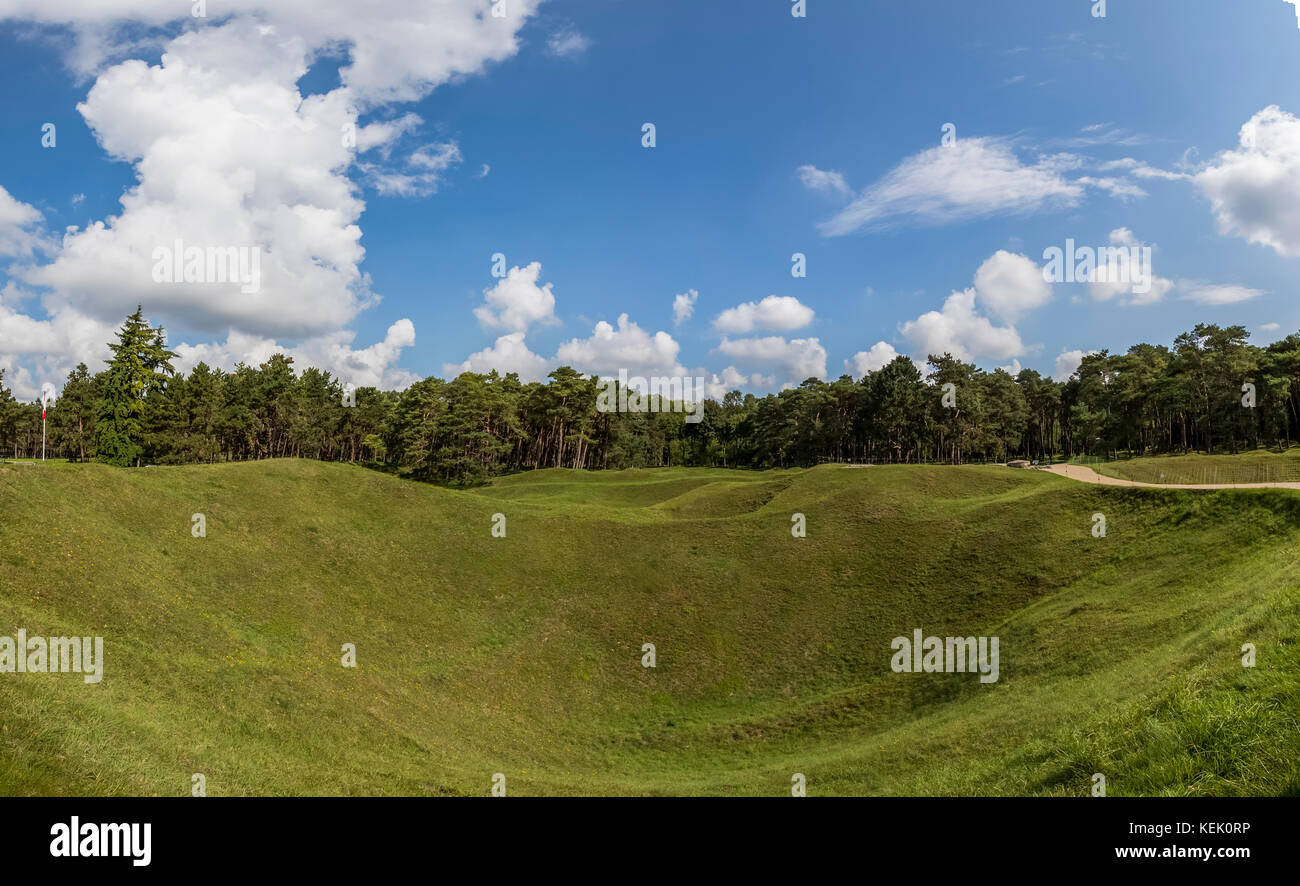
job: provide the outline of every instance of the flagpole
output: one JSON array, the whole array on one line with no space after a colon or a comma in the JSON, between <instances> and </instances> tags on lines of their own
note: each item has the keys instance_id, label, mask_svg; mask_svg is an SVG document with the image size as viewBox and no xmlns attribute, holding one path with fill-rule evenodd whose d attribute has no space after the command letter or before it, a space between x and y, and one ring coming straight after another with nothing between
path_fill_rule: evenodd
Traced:
<instances>
[{"instance_id":1,"label":"flagpole","mask_svg":"<svg viewBox=\"0 0 1300 886\"><path fill-rule=\"evenodd\" d=\"M42 407L42 462L46 461L46 424L49 400L51 399L51 395L52 389L48 382L42 389L41 403Z\"/></svg>"}]
</instances>

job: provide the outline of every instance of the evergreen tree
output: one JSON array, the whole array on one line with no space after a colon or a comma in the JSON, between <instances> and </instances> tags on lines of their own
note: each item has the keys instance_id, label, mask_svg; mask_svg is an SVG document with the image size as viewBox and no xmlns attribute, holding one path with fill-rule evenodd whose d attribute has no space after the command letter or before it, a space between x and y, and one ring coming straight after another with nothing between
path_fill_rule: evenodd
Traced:
<instances>
[{"instance_id":1,"label":"evergreen tree","mask_svg":"<svg viewBox=\"0 0 1300 886\"><path fill-rule=\"evenodd\" d=\"M142 437L147 398L151 391L161 391L174 370L169 360L176 356L166 348L165 334L162 328L151 327L143 316L142 307L138 306L137 311L128 317L119 332L118 343L108 345L114 354L109 361L99 404L96 432L97 442L97 457L100 461L118 466L137 465L143 452Z\"/></svg>"},{"instance_id":2,"label":"evergreen tree","mask_svg":"<svg viewBox=\"0 0 1300 886\"><path fill-rule=\"evenodd\" d=\"M51 442L69 457L84 461L94 450L97 406L99 398L97 379L91 376L85 363L79 363L75 369L69 373L62 392L49 412Z\"/></svg>"}]
</instances>

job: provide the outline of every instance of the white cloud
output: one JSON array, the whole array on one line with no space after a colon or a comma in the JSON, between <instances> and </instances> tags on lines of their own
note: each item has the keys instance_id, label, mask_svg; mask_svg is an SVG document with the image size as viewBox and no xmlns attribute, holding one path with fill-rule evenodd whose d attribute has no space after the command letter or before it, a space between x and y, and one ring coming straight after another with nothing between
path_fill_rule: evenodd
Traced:
<instances>
[{"instance_id":1,"label":"white cloud","mask_svg":"<svg viewBox=\"0 0 1300 886\"><path fill-rule=\"evenodd\" d=\"M973 286L961 292L953 291L940 310L932 310L900 325L898 330L912 345L912 360L921 365L929 356L947 353L966 362L980 357L996 360L1014 360L1028 351L1013 323L1027 313L1045 305L1051 298L1051 287L1044 278L1042 269L1025 256L1000 250L980 265ZM981 309L1006 322L1006 326L997 326Z\"/></svg>"},{"instance_id":2,"label":"white cloud","mask_svg":"<svg viewBox=\"0 0 1300 886\"><path fill-rule=\"evenodd\" d=\"M443 364L443 371L448 379L467 371L483 374L495 369L502 375L515 371L524 383L543 381L554 367L553 363L529 350L524 340L525 335L522 331L500 336L492 346L469 356L465 361L459 364Z\"/></svg>"},{"instance_id":3,"label":"white cloud","mask_svg":"<svg viewBox=\"0 0 1300 886\"><path fill-rule=\"evenodd\" d=\"M1122 171L1137 178L1150 179L1159 179L1173 181L1189 181L1194 177L1187 173L1170 172L1156 168L1132 158L1121 158L1123 159L1103 163L1098 167L1102 172L1113 171Z\"/></svg>"},{"instance_id":4,"label":"white cloud","mask_svg":"<svg viewBox=\"0 0 1300 886\"><path fill-rule=\"evenodd\" d=\"M849 360L844 361L846 371L850 372L854 377L859 379L871 372L878 371L898 357L898 353L893 346L881 340L873 345L869 351L859 351Z\"/></svg>"},{"instance_id":5,"label":"white cloud","mask_svg":"<svg viewBox=\"0 0 1300 886\"><path fill-rule=\"evenodd\" d=\"M1026 214L1048 208L1077 205L1086 187L1063 177L1062 172L1077 165L1077 160L1067 155L1041 157L1031 164L1023 163L1007 141L989 138L963 138L948 146L935 146L905 160L864 191L835 217L819 226L823 234L834 237L905 220L935 226L1003 213Z\"/></svg>"},{"instance_id":6,"label":"white cloud","mask_svg":"<svg viewBox=\"0 0 1300 886\"><path fill-rule=\"evenodd\" d=\"M94 71L106 58L140 46L146 39L181 28L210 32L223 26L210 23L228 14L235 21L255 21L281 44L281 53L259 50L246 44L223 56L208 59L226 67L261 68L275 54L297 55L291 44L300 41L310 52L345 47L348 57L338 76L343 86L367 106L417 100L452 78L481 72L487 64L510 57L518 50L518 31L536 11L542 0L510 0L507 17L488 16L484 4L452 0L380 0L362 7L351 0L318 0L309 4L294 0L226 0L209 6L209 19L192 18L191 3L172 0L134 0L130 3L107 3L102 0L62 0L56 4L35 0L0 0L0 16L44 24L69 26L78 43L68 61L82 72ZM153 31L141 36L138 25Z\"/></svg>"},{"instance_id":7,"label":"white cloud","mask_svg":"<svg viewBox=\"0 0 1300 886\"><path fill-rule=\"evenodd\" d=\"M414 151L406 160L402 168L394 168L391 164L363 162L357 164L364 177L382 196L421 197L436 194L447 170L463 161L458 145L454 142L428 144Z\"/></svg>"},{"instance_id":8,"label":"white cloud","mask_svg":"<svg viewBox=\"0 0 1300 886\"><path fill-rule=\"evenodd\" d=\"M44 217L35 207L17 200L4 188L0 185L0 257L29 259L33 257L34 251L44 245L43 225Z\"/></svg>"},{"instance_id":9,"label":"white cloud","mask_svg":"<svg viewBox=\"0 0 1300 886\"><path fill-rule=\"evenodd\" d=\"M987 318L979 314L976 308L976 290L972 288L949 296L940 311L930 311L900 326L900 331L912 344L917 357L922 360L929 355L948 353L961 360L969 361L981 356L1004 361L1022 354L1027 350L1014 326L997 327Z\"/></svg>"},{"instance_id":10,"label":"white cloud","mask_svg":"<svg viewBox=\"0 0 1300 886\"><path fill-rule=\"evenodd\" d=\"M193 345L182 343L173 347L178 358L172 363L178 371L187 373L200 361L213 367L230 370L240 361L252 366L264 362L277 352L293 357L297 370L312 366L329 372L342 382L360 387L373 386L388 389L402 389L419 379L416 375L396 367L402 351L415 344L415 328L409 319L401 319L389 327L383 340L361 349L353 349L354 332L343 331L305 340L295 345L284 345L270 338L233 330L227 336L224 342L212 342Z\"/></svg>"},{"instance_id":11,"label":"white cloud","mask_svg":"<svg viewBox=\"0 0 1300 886\"><path fill-rule=\"evenodd\" d=\"M142 300L154 321L200 333L226 334L226 344L192 345L216 356L259 350L282 338L300 342L296 349L360 374L396 378L386 360L401 349L408 321L397 322L384 342L354 352L346 325L378 301L362 269L360 217L365 207L350 173L375 183L386 193L430 193L460 155L454 142L434 143L411 153L395 171L387 165L394 142L421 124L414 113L362 125L360 115L385 111L391 103L416 101L452 78L472 75L518 51L517 34L541 0L511 0L510 16L498 19L461 0L381 0L362 9L350 0L224 0L209 20L191 18L189 3L153 0L122 4L83 0L52 3L0 0L0 18L67 28L75 43L67 61L94 81L78 110L105 153L132 166L137 182L123 194L118 214L66 232L54 260L9 270L28 287L42 287L45 321L8 312L0 326L0 354L24 354L35 340L57 350L38 352L64 362L102 351L103 334ZM238 284L159 284L152 282L152 251L180 239L189 247L262 247L261 292L242 293ZM0 196L0 252L29 260L37 247L33 215L8 203ZM305 97L297 85L318 57L343 54L338 88ZM79 330L91 329L98 344L80 340ZM25 326L34 334L24 338L12 331ZM131 54L160 59L152 65Z\"/></svg>"},{"instance_id":12,"label":"white cloud","mask_svg":"<svg viewBox=\"0 0 1300 886\"><path fill-rule=\"evenodd\" d=\"M302 337L321 335L344 326L374 300L358 265L364 256L357 221L364 206L343 170L351 158L338 133L353 120L340 91L302 101L295 81L306 69L303 43L260 35L252 25L234 22L176 38L157 67L131 60L104 71L79 109L109 155L135 162L139 183L123 195L119 215L67 233L55 261L22 274L28 283L52 288L45 307L64 303L101 320L118 320L143 300L158 318L206 332L228 328L264 335ZM154 283L152 251L177 239L198 247L261 247L261 292L242 293L238 284ZM260 45L270 58L255 63L243 57ZM223 49L235 54L231 61L220 59Z\"/></svg>"},{"instance_id":13,"label":"white cloud","mask_svg":"<svg viewBox=\"0 0 1300 886\"><path fill-rule=\"evenodd\" d=\"M1135 146L1147 144L1155 140L1149 136L1124 129L1112 123L1101 123L1082 127L1079 135L1055 142L1067 147L1084 148L1105 145Z\"/></svg>"},{"instance_id":14,"label":"white cloud","mask_svg":"<svg viewBox=\"0 0 1300 886\"><path fill-rule=\"evenodd\" d=\"M1147 192L1137 185L1125 179L1106 176L1100 177L1083 176L1075 180L1079 183L1099 188L1121 201L1134 198L1142 198L1148 196Z\"/></svg>"},{"instance_id":15,"label":"white cloud","mask_svg":"<svg viewBox=\"0 0 1300 886\"><path fill-rule=\"evenodd\" d=\"M648 333L623 313L618 319L616 328L603 320L595 324L590 337L562 342L554 356L548 359L531 351L525 341L525 331L520 329L498 337L492 346L471 355L462 363L444 363L443 372L450 377L465 371L485 373L494 368L503 373L518 372L522 381L541 381L557 366L568 365L587 375L617 376L620 369L626 369L630 375L686 375L687 371L678 363L679 345L667 332Z\"/></svg>"},{"instance_id":16,"label":"white cloud","mask_svg":"<svg viewBox=\"0 0 1300 886\"><path fill-rule=\"evenodd\" d=\"M724 310L714 321L714 327L726 333L745 334L758 330L788 331L805 327L813 321L815 315L812 309L802 304L794 297L769 295L757 303L749 302Z\"/></svg>"},{"instance_id":17,"label":"white cloud","mask_svg":"<svg viewBox=\"0 0 1300 886\"><path fill-rule=\"evenodd\" d=\"M579 55L586 51L590 45L590 40L579 32L571 28L566 28L552 34L548 41L548 47L551 53L558 57L569 57Z\"/></svg>"},{"instance_id":18,"label":"white cloud","mask_svg":"<svg viewBox=\"0 0 1300 886\"><path fill-rule=\"evenodd\" d=\"M1102 303L1122 296L1122 303L1131 306L1153 304L1162 300L1175 286L1174 281L1155 275L1151 267L1133 268L1131 249L1137 248L1139 257L1151 254L1142 251L1144 247L1154 249L1136 238L1130 229L1122 227L1111 231L1108 237L1110 245L1128 250L1128 259L1121 259L1118 253L1097 254L1097 263L1087 280L1090 297Z\"/></svg>"},{"instance_id":19,"label":"white cloud","mask_svg":"<svg viewBox=\"0 0 1300 886\"><path fill-rule=\"evenodd\" d=\"M765 376L759 373L745 375L733 366L729 366L720 374L707 375L705 385L706 396L720 403L728 392L748 388L755 391L767 391L776 386L775 376Z\"/></svg>"},{"instance_id":20,"label":"white cloud","mask_svg":"<svg viewBox=\"0 0 1300 886\"><path fill-rule=\"evenodd\" d=\"M813 191L843 196L847 196L851 191L844 177L840 172L822 170L812 165L805 165L798 168L797 173L803 185Z\"/></svg>"},{"instance_id":21,"label":"white cloud","mask_svg":"<svg viewBox=\"0 0 1300 886\"><path fill-rule=\"evenodd\" d=\"M1274 332L1280 329L1280 324L1273 322L1261 324L1257 328L1259 332Z\"/></svg>"},{"instance_id":22,"label":"white cloud","mask_svg":"<svg viewBox=\"0 0 1300 886\"><path fill-rule=\"evenodd\" d=\"M523 268L514 267L490 289L484 290L485 302L473 311L483 328L523 332L533 325L552 325L559 322L554 313L555 301L551 282L538 287L542 268L540 262L534 261Z\"/></svg>"},{"instance_id":23,"label":"white cloud","mask_svg":"<svg viewBox=\"0 0 1300 886\"><path fill-rule=\"evenodd\" d=\"M1026 313L1046 304L1051 299L1052 287L1044 278L1042 269L1029 258L999 249L995 254L985 261L976 272L974 284L981 302L988 311L1001 319L1013 322Z\"/></svg>"},{"instance_id":24,"label":"white cloud","mask_svg":"<svg viewBox=\"0 0 1300 886\"><path fill-rule=\"evenodd\" d=\"M1062 382L1067 381L1079 367L1084 356L1099 353L1095 351L1086 351L1077 350L1062 351L1055 360L1055 370L1052 377L1055 381Z\"/></svg>"},{"instance_id":25,"label":"white cloud","mask_svg":"<svg viewBox=\"0 0 1300 886\"><path fill-rule=\"evenodd\" d=\"M742 366L775 370L787 384L797 384L810 377L826 378L827 353L817 338L787 340L782 337L772 336L760 338L723 339L717 347L718 351L731 357Z\"/></svg>"},{"instance_id":26,"label":"white cloud","mask_svg":"<svg viewBox=\"0 0 1300 886\"><path fill-rule=\"evenodd\" d=\"M98 321L67 308L62 308L45 319L36 319L9 306L18 301L16 294L6 286L6 297L0 300L0 368L6 369L6 382L21 399L38 396L41 382L49 381L60 387L65 374L79 362L85 362L96 371L111 354L106 342L114 340L116 324Z\"/></svg>"},{"instance_id":27,"label":"white cloud","mask_svg":"<svg viewBox=\"0 0 1300 886\"><path fill-rule=\"evenodd\" d=\"M1178 288L1183 294L1183 298L1200 304L1213 306L1239 303L1266 294L1261 290L1227 284L1209 284L1196 281L1179 281Z\"/></svg>"},{"instance_id":28,"label":"white cloud","mask_svg":"<svg viewBox=\"0 0 1300 886\"><path fill-rule=\"evenodd\" d=\"M694 289L689 289L685 294L676 294L673 304L673 316L675 325L679 325L690 319L693 315L695 305L700 294Z\"/></svg>"},{"instance_id":29,"label":"white cloud","mask_svg":"<svg viewBox=\"0 0 1300 886\"><path fill-rule=\"evenodd\" d=\"M386 160L391 154L393 145L397 140L419 128L425 122L418 114L407 112L399 117L383 120L376 120L366 125L357 127L355 132L357 148L362 154L376 148ZM305 126L311 126L308 122Z\"/></svg>"},{"instance_id":30,"label":"white cloud","mask_svg":"<svg viewBox=\"0 0 1300 886\"><path fill-rule=\"evenodd\" d=\"M625 312L617 319L617 328L604 321L596 324L590 337L583 339L573 339L560 344L554 361L561 365L569 365L586 373L604 376L617 376L620 369L626 369L630 375L687 375L686 370L678 363L679 345L667 332L659 331L651 335L629 319Z\"/></svg>"},{"instance_id":31,"label":"white cloud","mask_svg":"<svg viewBox=\"0 0 1300 886\"><path fill-rule=\"evenodd\" d=\"M1274 105L1257 112L1239 131L1239 148L1222 153L1194 176L1195 184L1210 201L1220 232L1266 246L1285 256L1300 256L1300 119Z\"/></svg>"}]
</instances>

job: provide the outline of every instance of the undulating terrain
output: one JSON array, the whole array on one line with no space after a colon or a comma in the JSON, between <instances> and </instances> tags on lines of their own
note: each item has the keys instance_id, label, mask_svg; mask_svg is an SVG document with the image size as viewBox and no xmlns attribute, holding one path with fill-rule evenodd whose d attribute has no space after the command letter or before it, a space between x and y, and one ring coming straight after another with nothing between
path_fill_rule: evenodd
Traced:
<instances>
[{"instance_id":1,"label":"undulating terrain","mask_svg":"<svg viewBox=\"0 0 1300 886\"><path fill-rule=\"evenodd\" d=\"M446 490L347 465L284 460L224 465L124 470L89 464L0 465L0 635L103 636L106 661L102 683L87 686L78 674L0 674L0 794L189 794L193 772L206 775L208 794L488 794L494 772L506 774L509 794L789 794L792 774L806 774L809 794L1089 794L1093 772L1107 775L1107 794L1300 794L1300 493L1266 490L1201 493L1089 486L1039 472L993 467L842 467L760 472L677 469L592 473L552 470L510 476L473 491ZM894 674L890 640L918 628L927 634L1000 637L1000 680L986 686L973 674ZM657 667L642 668L642 643L656 644ZM357 668L341 666L342 644L356 644ZM806 515L807 538L791 537L793 513ZM1241 666L1242 644L1256 644L1257 667ZM192 536L191 516L205 515L206 538ZM1093 514L1106 515L1106 537L1093 537ZM496 513L506 516L506 537L491 534Z\"/></svg>"}]
</instances>

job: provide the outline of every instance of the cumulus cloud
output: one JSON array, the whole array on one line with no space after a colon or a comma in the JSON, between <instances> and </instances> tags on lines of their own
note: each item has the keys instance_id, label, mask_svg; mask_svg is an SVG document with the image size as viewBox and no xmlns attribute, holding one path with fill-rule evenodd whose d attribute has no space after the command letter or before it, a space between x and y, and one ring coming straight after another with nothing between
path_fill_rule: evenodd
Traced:
<instances>
[{"instance_id":1,"label":"cumulus cloud","mask_svg":"<svg viewBox=\"0 0 1300 886\"><path fill-rule=\"evenodd\" d=\"M1285 256L1300 256L1300 120L1274 104L1258 112L1239 130L1239 148L1223 152L1195 175L1195 184L1209 200L1221 233L1266 246Z\"/></svg>"},{"instance_id":2,"label":"cumulus cloud","mask_svg":"<svg viewBox=\"0 0 1300 886\"><path fill-rule=\"evenodd\" d=\"M1051 295L1051 288L1044 278L1044 271L1027 257L1000 250L980 265L975 275L974 285L961 292L954 291L939 310L931 310L912 320L899 325L899 332L910 342L914 362L922 363L929 355L948 353L961 360L970 361L980 357L996 360L1012 360L1025 354L1027 349L1012 322L1047 303ZM1005 326L997 326L985 312L1005 322Z\"/></svg>"},{"instance_id":3,"label":"cumulus cloud","mask_svg":"<svg viewBox=\"0 0 1300 886\"><path fill-rule=\"evenodd\" d=\"M844 361L846 371L850 372L856 378L861 378L871 372L878 371L898 357L900 353L890 344L880 340L867 351L859 351L849 360Z\"/></svg>"},{"instance_id":4,"label":"cumulus cloud","mask_svg":"<svg viewBox=\"0 0 1300 886\"><path fill-rule=\"evenodd\" d=\"M230 370L239 362L256 366L278 352L292 357L299 368L312 366L329 372L344 383L362 387L370 386L402 390L419 377L396 366L403 350L415 344L414 324L408 319L401 319L389 327L383 340L361 349L353 349L354 333L344 330L305 340L293 345L282 344L268 337L231 330L223 342L191 344L184 342L173 347L178 358L172 363L179 372L188 372L201 361L215 368Z\"/></svg>"},{"instance_id":5,"label":"cumulus cloud","mask_svg":"<svg viewBox=\"0 0 1300 886\"><path fill-rule=\"evenodd\" d=\"M1062 351L1055 360L1055 367L1052 377L1056 382L1065 382L1075 373L1081 364L1083 357L1089 355L1099 353L1095 351L1084 351L1076 349Z\"/></svg>"},{"instance_id":6,"label":"cumulus cloud","mask_svg":"<svg viewBox=\"0 0 1300 886\"><path fill-rule=\"evenodd\" d=\"M27 259L32 258L36 249L45 245L43 230L44 217L38 209L14 198L4 187L0 186L0 257Z\"/></svg>"},{"instance_id":7,"label":"cumulus cloud","mask_svg":"<svg viewBox=\"0 0 1300 886\"><path fill-rule=\"evenodd\" d=\"M919 317L900 326L900 331L913 346L918 357L948 353L961 360L969 361L981 356L1001 360L1009 359L1025 352L1025 346L1014 326L998 327L976 310L976 290L970 289L961 292L955 292L947 298L941 310L927 312Z\"/></svg>"},{"instance_id":8,"label":"cumulus cloud","mask_svg":"<svg viewBox=\"0 0 1300 886\"><path fill-rule=\"evenodd\" d=\"M758 330L788 331L805 327L814 320L814 311L801 303L795 297L769 295L757 303L749 302L725 310L714 321L715 328L726 333L745 334Z\"/></svg>"},{"instance_id":9,"label":"cumulus cloud","mask_svg":"<svg viewBox=\"0 0 1300 886\"><path fill-rule=\"evenodd\" d=\"M694 289L689 289L685 294L676 294L673 304L673 316L675 325L679 325L690 319L693 315L695 305L700 294Z\"/></svg>"},{"instance_id":10,"label":"cumulus cloud","mask_svg":"<svg viewBox=\"0 0 1300 886\"><path fill-rule=\"evenodd\" d=\"M523 319L514 325L522 327L496 339L492 346L473 354L460 363L444 363L443 372L450 376L465 371L484 373L494 368L501 372L517 371L524 381L541 380L554 368L566 364L589 376L616 377L622 369L632 376L703 376L709 395L718 399L734 388L771 389L780 380L789 386L812 376L826 378L826 351L815 338L788 341L782 337L724 339L716 350L731 357L735 364L716 374L701 368L689 370L680 363L680 345L668 331L648 332L623 312L614 325L606 321L596 322L590 336L563 341L550 359L530 351L526 343ZM675 297L675 314L679 321L688 317L699 295L694 289ZM527 304L537 304L537 275L531 272L525 281L531 292ZM518 300L493 299L492 317L504 316L503 303L516 304ZM555 301L548 299L543 313L551 317Z\"/></svg>"},{"instance_id":11,"label":"cumulus cloud","mask_svg":"<svg viewBox=\"0 0 1300 886\"><path fill-rule=\"evenodd\" d=\"M508 15L498 18L487 14L487 5L460 0L378 0L361 8L352 0L318 0L309 4L293 0L224 0L208 7L212 19L227 15L236 20L252 20L282 41L300 41L312 52L346 46L348 59L339 72L340 84L367 106L418 100L454 77L479 73L489 64L512 56L518 49L518 31L535 12L543 0L510 0ZM148 38L140 33L141 27L155 36L184 28L216 30L207 20L192 18L191 3L172 0L134 0L130 4L106 3L101 0L62 0L56 4L37 0L0 0L0 17L68 27L78 43L68 58L77 70L90 73L107 58L136 47ZM260 50L245 44L223 60L231 66L260 67L268 61Z\"/></svg>"},{"instance_id":12,"label":"cumulus cloud","mask_svg":"<svg viewBox=\"0 0 1300 886\"><path fill-rule=\"evenodd\" d=\"M555 360L560 365L566 364L589 374L605 376L617 376L620 369L626 369L630 375L687 375L686 371L678 362L680 346L667 332L659 331L652 335L630 320L627 313L618 316L616 328L605 321L598 322L589 338L568 340L559 346Z\"/></svg>"},{"instance_id":13,"label":"cumulus cloud","mask_svg":"<svg viewBox=\"0 0 1300 886\"><path fill-rule=\"evenodd\" d=\"M114 340L116 324L101 322L65 307L55 310L45 319L38 319L18 310L10 304L20 300L13 290L6 286L6 297L0 300L0 369L6 369L5 382L21 400L38 396L41 383L46 381L58 383L77 362L84 362L97 370L111 354L106 342Z\"/></svg>"},{"instance_id":14,"label":"cumulus cloud","mask_svg":"<svg viewBox=\"0 0 1300 886\"><path fill-rule=\"evenodd\" d=\"M74 39L68 63L94 81L78 110L106 155L132 165L137 182L123 194L117 214L65 232L53 260L10 269L23 284L39 290L46 320L30 319L66 362L86 355L73 350L72 329L112 327L141 300L156 321L199 333L226 334L226 344L207 346L214 356L252 351L281 339L296 341L300 354L317 347L322 359L374 376L405 334L354 352L346 325L378 301L363 270L360 219L365 206L353 175L386 194L431 194L461 157L455 142L432 142L391 164L392 145L420 125L419 116L388 114L393 104L418 100L453 78L474 74L518 51L517 34L541 0L512 0L507 18L493 18L480 5L451 0L381 0L362 9L350 0L225 0L210 20L190 17L190 3L144 0L127 5L75 0L55 4L20 0L0 0L0 18L47 26ZM179 241L188 247L261 249L261 291L245 293L238 284L153 282L154 249ZM0 254L31 258L36 218L8 202L0 196ZM321 56L343 54L337 88L304 97L298 82ZM0 354L21 353L25 345L0 332ZM132 57L148 45L156 65ZM366 124L366 114L389 115Z\"/></svg>"},{"instance_id":15,"label":"cumulus cloud","mask_svg":"<svg viewBox=\"0 0 1300 886\"><path fill-rule=\"evenodd\" d=\"M721 403L728 392L748 388L752 390L766 391L776 386L776 376L765 376L760 373L743 374L733 366L728 366L719 374L705 375L705 396Z\"/></svg>"},{"instance_id":16,"label":"cumulus cloud","mask_svg":"<svg viewBox=\"0 0 1300 886\"><path fill-rule=\"evenodd\" d=\"M306 71L306 48L300 40L277 40L247 23L234 23L176 37L157 66L129 60L102 73L79 109L104 149L114 157L135 163L140 182L123 196L118 216L67 233L55 261L25 273L27 282L52 289L52 298L100 319L119 319L143 297L153 313L206 332L227 328L270 335L311 336L340 328L373 300L358 266L364 255L356 222L364 206L342 170L351 157L338 134L351 118L340 93L302 100L294 81ZM152 273L154 250L180 239L188 246L261 248L262 287L259 293L243 293L237 284L154 283ZM259 45L271 58L247 68L220 59L224 49L240 59Z\"/></svg>"},{"instance_id":17,"label":"cumulus cloud","mask_svg":"<svg viewBox=\"0 0 1300 886\"><path fill-rule=\"evenodd\" d=\"M525 343L525 332L515 332L499 337L492 346L469 356L465 361L459 364L445 363L442 370L448 378L467 372L485 374L495 369L503 375L512 372L518 373L520 380L526 383L543 381L555 367L552 362L532 352Z\"/></svg>"},{"instance_id":18,"label":"cumulus cloud","mask_svg":"<svg viewBox=\"0 0 1300 886\"><path fill-rule=\"evenodd\" d=\"M555 297L552 291L553 284L538 285L542 269L540 262L535 261L522 268L513 266L492 288L484 290L485 302L473 311L481 325L488 329L503 329L513 332L524 332L532 325L552 325L558 323L555 313Z\"/></svg>"},{"instance_id":19,"label":"cumulus cloud","mask_svg":"<svg viewBox=\"0 0 1300 886\"><path fill-rule=\"evenodd\" d=\"M905 160L858 196L836 216L819 226L825 236L837 236L905 221L929 225L947 224L1004 213L1027 214L1048 208L1075 206L1087 190L1084 185L1066 178L1063 172L1078 165L1078 160L1069 155L1046 156L1025 164L1007 140L988 138L964 138L948 146L935 146Z\"/></svg>"},{"instance_id":20,"label":"cumulus cloud","mask_svg":"<svg viewBox=\"0 0 1300 886\"><path fill-rule=\"evenodd\" d=\"M810 377L826 378L827 352L817 338L787 340L778 336L736 339L724 338L717 347L718 351L731 357L742 367L774 368L787 384L797 384Z\"/></svg>"},{"instance_id":21,"label":"cumulus cloud","mask_svg":"<svg viewBox=\"0 0 1300 886\"><path fill-rule=\"evenodd\" d=\"M1155 275L1152 266L1133 268L1132 255L1135 248L1141 265L1147 264L1145 257L1153 254L1144 250L1155 248L1138 240L1129 228L1117 228L1108 234L1109 245L1126 251L1127 258L1121 258L1121 253L1108 251L1103 255L1099 253L1097 262L1087 281L1090 295L1095 301L1106 302L1119 297L1124 304L1133 306L1151 304L1161 301L1176 286L1172 280Z\"/></svg>"},{"instance_id":22,"label":"cumulus cloud","mask_svg":"<svg viewBox=\"0 0 1300 886\"><path fill-rule=\"evenodd\" d=\"M984 307L992 314L1004 320L1014 321L1026 313L1045 305L1050 299L1052 290L1038 265L1025 256L999 250L982 264L975 274L975 288Z\"/></svg>"}]
</instances>

